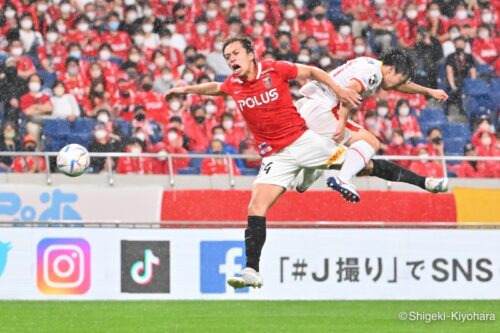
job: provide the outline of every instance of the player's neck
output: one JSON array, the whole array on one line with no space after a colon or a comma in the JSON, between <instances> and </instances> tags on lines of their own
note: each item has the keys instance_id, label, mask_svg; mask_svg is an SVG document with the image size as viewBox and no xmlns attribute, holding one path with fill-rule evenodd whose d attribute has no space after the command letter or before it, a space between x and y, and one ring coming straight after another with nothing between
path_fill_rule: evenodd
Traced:
<instances>
[{"instance_id":1,"label":"player's neck","mask_svg":"<svg viewBox=\"0 0 500 333\"><path fill-rule=\"evenodd\" d=\"M256 79L257 75L257 65L256 63L252 61L247 75L246 76L241 78L243 81L252 81Z\"/></svg>"}]
</instances>

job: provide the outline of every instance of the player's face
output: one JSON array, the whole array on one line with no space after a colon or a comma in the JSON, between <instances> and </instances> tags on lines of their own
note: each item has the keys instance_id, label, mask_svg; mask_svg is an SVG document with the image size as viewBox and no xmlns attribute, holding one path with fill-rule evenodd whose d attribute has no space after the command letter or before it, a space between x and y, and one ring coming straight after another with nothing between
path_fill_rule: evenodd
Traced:
<instances>
[{"instance_id":1,"label":"player's face","mask_svg":"<svg viewBox=\"0 0 500 333\"><path fill-rule=\"evenodd\" d=\"M224 52L224 56L228 65L233 72L237 77L243 78L247 77L250 71L254 58L254 53L248 53L241 44L240 42L235 42L230 44L226 47Z\"/></svg>"},{"instance_id":2,"label":"player's face","mask_svg":"<svg viewBox=\"0 0 500 333\"><path fill-rule=\"evenodd\" d=\"M403 84L408 81L408 78L404 75L400 73L396 73L394 68L393 66L389 66L384 72L383 70L383 78L382 83L381 85L384 90L388 90L393 89L402 84Z\"/></svg>"}]
</instances>

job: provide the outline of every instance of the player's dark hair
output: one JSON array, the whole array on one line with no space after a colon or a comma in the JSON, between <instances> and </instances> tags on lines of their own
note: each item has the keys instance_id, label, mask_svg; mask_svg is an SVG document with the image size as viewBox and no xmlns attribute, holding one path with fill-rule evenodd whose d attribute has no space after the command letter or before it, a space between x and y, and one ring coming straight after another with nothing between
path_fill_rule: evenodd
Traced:
<instances>
[{"instance_id":1,"label":"player's dark hair","mask_svg":"<svg viewBox=\"0 0 500 333\"><path fill-rule=\"evenodd\" d=\"M410 50L400 48L396 48L388 51L380 58L384 65L393 66L397 74L401 74L409 80L413 79L415 75L416 67L412 56Z\"/></svg>"},{"instance_id":2,"label":"player's dark hair","mask_svg":"<svg viewBox=\"0 0 500 333\"><path fill-rule=\"evenodd\" d=\"M222 49L222 53L224 54L226 47L231 44L237 42L239 42L242 46L247 52L248 53L254 53L255 55L255 50L251 40L248 37L244 36L236 36L238 37L233 37L226 40L223 45Z\"/></svg>"}]
</instances>

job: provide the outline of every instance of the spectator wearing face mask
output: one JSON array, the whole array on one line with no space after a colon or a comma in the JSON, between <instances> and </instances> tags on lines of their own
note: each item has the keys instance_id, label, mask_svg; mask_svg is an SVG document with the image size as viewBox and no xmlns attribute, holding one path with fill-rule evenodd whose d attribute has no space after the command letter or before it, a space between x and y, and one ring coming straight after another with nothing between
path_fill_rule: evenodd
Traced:
<instances>
[{"instance_id":1,"label":"spectator wearing face mask","mask_svg":"<svg viewBox=\"0 0 500 333\"><path fill-rule=\"evenodd\" d=\"M71 94L67 93L63 81L56 81L53 86L52 91L52 96L50 100L53 107L52 114L53 118L61 119L65 119L69 121L73 121L80 116L81 112L75 97Z\"/></svg>"},{"instance_id":2,"label":"spectator wearing face mask","mask_svg":"<svg viewBox=\"0 0 500 333\"><path fill-rule=\"evenodd\" d=\"M44 157L40 156L19 156L14 159L12 166L13 171L17 173L40 173L46 171L46 165ZM28 152L35 152L37 147L37 143L35 139L30 135L26 135L23 139L23 151Z\"/></svg>"},{"instance_id":3,"label":"spectator wearing face mask","mask_svg":"<svg viewBox=\"0 0 500 333\"><path fill-rule=\"evenodd\" d=\"M484 132L488 132L494 134L495 132L495 128L491 123L490 118L486 115L484 115L479 118L477 125L477 128L474 134L472 135L471 142L475 147L479 147L481 144L480 135Z\"/></svg>"},{"instance_id":4,"label":"spectator wearing face mask","mask_svg":"<svg viewBox=\"0 0 500 333\"><path fill-rule=\"evenodd\" d=\"M476 178L481 177L477 169L478 161L463 161L459 164L453 165L448 165L449 170L456 173L457 177L462 178ZM464 148L464 155L468 157L477 156L474 146L471 144L467 144Z\"/></svg>"},{"instance_id":5,"label":"spectator wearing face mask","mask_svg":"<svg viewBox=\"0 0 500 333\"><path fill-rule=\"evenodd\" d=\"M457 105L462 110L462 90L465 78L469 77L476 80L477 72L472 55L465 53L465 40L463 37L459 37L454 40L455 49L455 53L450 54L446 59L446 72L448 84L451 90L448 103Z\"/></svg>"},{"instance_id":6,"label":"spectator wearing face mask","mask_svg":"<svg viewBox=\"0 0 500 333\"><path fill-rule=\"evenodd\" d=\"M98 49L101 43L98 33L91 27L91 23L89 19L86 15L81 15L77 17L74 23L73 28L68 35L68 40L73 41L78 41L82 50L82 56L93 58L98 57Z\"/></svg>"},{"instance_id":7,"label":"spectator wearing face mask","mask_svg":"<svg viewBox=\"0 0 500 333\"><path fill-rule=\"evenodd\" d=\"M414 172L420 175L425 177L429 177L442 178L444 174L443 169L439 161L430 161L429 158L430 156L428 150L428 146L424 144L417 145L417 153L421 160L411 162L409 169Z\"/></svg>"},{"instance_id":8,"label":"spectator wearing face mask","mask_svg":"<svg viewBox=\"0 0 500 333\"><path fill-rule=\"evenodd\" d=\"M106 90L104 82L98 79L98 80L93 81L88 95L85 99L83 104L85 116L90 117L95 117L100 109L104 109L111 110L111 107L109 101L109 94Z\"/></svg>"},{"instance_id":9,"label":"spectator wearing face mask","mask_svg":"<svg viewBox=\"0 0 500 333\"><path fill-rule=\"evenodd\" d=\"M213 43L213 37L208 32L208 21L204 16L200 16L195 19L195 24L191 33L191 37L188 41L188 45L193 45L200 52L206 54L211 51Z\"/></svg>"},{"instance_id":10,"label":"spectator wearing face mask","mask_svg":"<svg viewBox=\"0 0 500 333\"><path fill-rule=\"evenodd\" d=\"M153 79L151 75L144 75L140 81L141 89L138 93L137 98L139 104L144 106L146 110L147 118L154 120L160 124L164 125L168 123L168 119L167 106L164 98L162 94L154 92L152 89L153 87Z\"/></svg>"},{"instance_id":11,"label":"spectator wearing face mask","mask_svg":"<svg viewBox=\"0 0 500 333\"><path fill-rule=\"evenodd\" d=\"M181 3L176 3L172 9L175 25L174 23L175 28L174 29L177 34L185 35L186 40L189 40L191 38L191 34L193 30L193 24L194 26L193 20L187 18L187 10L185 5ZM169 30L173 31L170 27Z\"/></svg>"},{"instance_id":12,"label":"spectator wearing face mask","mask_svg":"<svg viewBox=\"0 0 500 333\"><path fill-rule=\"evenodd\" d=\"M134 109L137 102L137 95L133 84L125 77L118 80L117 89L111 94L110 99L110 104L112 105L113 115L127 121L131 121L134 117Z\"/></svg>"},{"instance_id":13,"label":"spectator wearing face mask","mask_svg":"<svg viewBox=\"0 0 500 333\"><path fill-rule=\"evenodd\" d=\"M405 143L404 138L404 132L398 128L393 130L392 138L387 148L384 153L386 155L396 155L409 156L414 154L414 148L412 145ZM398 160L394 162L406 168L410 167L411 161L407 160Z\"/></svg>"},{"instance_id":14,"label":"spectator wearing face mask","mask_svg":"<svg viewBox=\"0 0 500 333\"><path fill-rule=\"evenodd\" d=\"M189 150L197 152L204 152L207 150L209 143L209 139L211 135L212 124L207 121L207 112L201 105L196 105L192 107L191 113L191 117L188 118L185 124L185 130L186 134L190 137L190 143Z\"/></svg>"},{"instance_id":15,"label":"spectator wearing face mask","mask_svg":"<svg viewBox=\"0 0 500 333\"><path fill-rule=\"evenodd\" d=\"M454 14L452 16L448 23L451 25L456 25L460 27L467 25L471 27L475 28L477 24L476 20L471 17L469 17L469 13L464 3L459 2L455 8Z\"/></svg>"},{"instance_id":16,"label":"spectator wearing face mask","mask_svg":"<svg viewBox=\"0 0 500 333\"><path fill-rule=\"evenodd\" d=\"M65 66L64 61L67 55L66 49L62 43L62 40L55 26L51 26L48 30L46 37L46 43L38 48L37 52L40 63L44 71L48 74L54 75L58 72L63 71Z\"/></svg>"},{"instance_id":17,"label":"spectator wearing face mask","mask_svg":"<svg viewBox=\"0 0 500 333\"><path fill-rule=\"evenodd\" d=\"M153 174L153 159L149 157L139 156L137 157L120 157L117 164L117 170L116 168L118 174ZM142 154L143 152L147 152L146 144L142 141L136 138L132 138L127 144L125 150L126 152L134 154Z\"/></svg>"},{"instance_id":18,"label":"spectator wearing face mask","mask_svg":"<svg viewBox=\"0 0 500 333\"><path fill-rule=\"evenodd\" d=\"M2 125L0 129L0 151L8 151L12 152L21 151L21 144L17 136L17 130L14 123L6 121ZM13 158L8 156L0 156L0 172L10 172L12 169Z\"/></svg>"},{"instance_id":19,"label":"spectator wearing face mask","mask_svg":"<svg viewBox=\"0 0 500 333\"><path fill-rule=\"evenodd\" d=\"M51 114L53 108L49 96L41 91L41 88L43 84L41 77L36 74L32 74L28 79L29 92L22 96L20 100L20 108L21 110L27 118L28 122L26 125L28 133L29 133L38 140L40 136L42 117L40 116L46 116Z\"/></svg>"},{"instance_id":20,"label":"spectator wearing face mask","mask_svg":"<svg viewBox=\"0 0 500 333\"><path fill-rule=\"evenodd\" d=\"M19 40L15 39L10 42L9 47L9 52L11 57L15 60L17 67L18 76L24 79L26 79L37 71L33 63L28 56L24 55L23 43Z\"/></svg>"},{"instance_id":21,"label":"spectator wearing face mask","mask_svg":"<svg viewBox=\"0 0 500 333\"><path fill-rule=\"evenodd\" d=\"M225 131L225 142L234 147L239 147L240 143L244 140L245 136L242 128L235 127L234 115L228 112L222 114L221 120L221 124Z\"/></svg>"},{"instance_id":22,"label":"spectator wearing face mask","mask_svg":"<svg viewBox=\"0 0 500 333\"><path fill-rule=\"evenodd\" d=\"M64 83L67 92L72 94L76 99L79 105L83 105L86 96L90 88L90 82L85 75L81 74L79 68L79 60L72 57L68 57L66 61L66 71L60 75L59 79Z\"/></svg>"},{"instance_id":23,"label":"spectator wearing face mask","mask_svg":"<svg viewBox=\"0 0 500 333\"><path fill-rule=\"evenodd\" d=\"M88 147L88 152L119 152L123 151L123 146L119 137L118 137L110 131L108 126L106 123L98 122L94 129L93 134L93 138ZM102 171L107 171L110 166L114 169L115 165L117 161L117 158L109 159L104 157L100 158L95 157L91 159L90 169L94 173L99 173ZM112 165L108 165L109 162Z\"/></svg>"},{"instance_id":24,"label":"spectator wearing face mask","mask_svg":"<svg viewBox=\"0 0 500 333\"><path fill-rule=\"evenodd\" d=\"M330 52L335 53L335 45L336 33L334 27L332 23L326 19L326 8L322 4L318 2L314 2L310 7L312 18L308 19L304 24L304 29L307 35L315 37L319 45L326 48Z\"/></svg>"},{"instance_id":25,"label":"spectator wearing face mask","mask_svg":"<svg viewBox=\"0 0 500 333\"><path fill-rule=\"evenodd\" d=\"M163 136L161 127L155 120L148 117L145 108L141 105L137 105L134 110L134 118L131 123L132 127L132 133L138 138L142 141L145 142L149 149L150 148L157 143L163 140Z\"/></svg>"},{"instance_id":26,"label":"spectator wearing face mask","mask_svg":"<svg viewBox=\"0 0 500 333\"><path fill-rule=\"evenodd\" d=\"M168 110L167 108L168 116L169 118L174 116L178 116L179 117L185 122L189 116L188 105L186 98L182 95L171 94L167 98Z\"/></svg>"},{"instance_id":27,"label":"spectator wearing face mask","mask_svg":"<svg viewBox=\"0 0 500 333\"><path fill-rule=\"evenodd\" d=\"M385 113L382 111L388 107L381 105L379 105L376 112L372 111L366 112L364 122L365 128L377 137L382 144L381 149L383 150L387 147L383 147L383 145L387 145L392 135L392 126L391 122L388 117L379 115Z\"/></svg>"},{"instance_id":28,"label":"spectator wearing face mask","mask_svg":"<svg viewBox=\"0 0 500 333\"><path fill-rule=\"evenodd\" d=\"M443 156L444 154L444 142L442 134L440 130L440 129L435 127L428 130L427 134L428 146L428 153L433 156Z\"/></svg>"},{"instance_id":29,"label":"spectator wearing face mask","mask_svg":"<svg viewBox=\"0 0 500 333\"><path fill-rule=\"evenodd\" d=\"M287 61L292 62L296 62L297 58L295 53L292 49L291 44L291 36L289 33L285 32L279 32L278 35L278 47L275 49L274 54L274 58L277 60Z\"/></svg>"},{"instance_id":30,"label":"spectator wearing face mask","mask_svg":"<svg viewBox=\"0 0 500 333\"><path fill-rule=\"evenodd\" d=\"M422 19L420 24L426 27L430 34L437 39L442 43L448 38L447 30L448 22L447 18L441 14L439 2L433 1L427 7L426 17Z\"/></svg>"},{"instance_id":31,"label":"spectator wearing face mask","mask_svg":"<svg viewBox=\"0 0 500 333\"><path fill-rule=\"evenodd\" d=\"M417 140L423 138L418 122L415 116L410 113L410 106L408 100L402 99L397 102L392 122L392 128L401 128L403 131L405 140Z\"/></svg>"},{"instance_id":32,"label":"spectator wearing face mask","mask_svg":"<svg viewBox=\"0 0 500 333\"><path fill-rule=\"evenodd\" d=\"M486 25L481 25L478 29L478 37L473 41L472 48L472 52L477 62L481 64L487 64L489 65L494 63L498 57L498 50L500 50L500 40L495 43L492 37L491 39L489 27Z\"/></svg>"},{"instance_id":33,"label":"spectator wearing face mask","mask_svg":"<svg viewBox=\"0 0 500 333\"><path fill-rule=\"evenodd\" d=\"M353 53L351 55L347 60L350 60L359 57L370 57L375 58L375 54L374 56L369 50L367 43L363 37L355 37L353 40L353 45L352 49Z\"/></svg>"},{"instance_id":34,"label":"spectator wearing face mask","mask_svg":"<svg viewBox=\"0 0 500 333\"><path fill-rule=\"evenodd\" d=\"M189 137L184 131L184 125L183 121L180 117L176 116L172 116L169 121L169 126L168 124L167 130L171 128L174 128L180 132L182 137L182 147L187 150L189 149L190 142L190 138ZM164 133L164 137L165 139L166 138L168 133ZM168 145L168 142L164 140Z\"/></svg>"},{"instance_id":35,"label":"spectator wearing face mask","mask_svg":"<svg viewBox=\"0 0 500 333\"><path fill-rule=\"evenodd\" d=\"M19 26L17 14L16 11L18 10L10 3L3 3L2 9L3 15L3 24L0 28L0 36L7 36L8 32L12 30L18 29L18 24Z\"/></svg>"},{"instance_id":36,"label":"spectator wearing face mask","mask_svg":"<svg viewBox=\"0 0 500 333\"><path fill-rule=\"evenodd\" d=\"M169 168L167 157L167 154L188 154L187 150L183 146L183 140L181 131L175 128L169 128L167 132L166 139L162 142L158 143L155 147L154 151L162 155L160 158L155 159L153 167L153 173L158 174L168 174L170 169ZM189 166L191 159L189 158L172 158L173 170L174 173L177 174L178 170L186 168Z\"/></svg>"},{"instance_id":37,"label":"spectator wearing face mask","mask_svg":"<svg viewBox=\"0 0 500 333\"><path fill-rule=\"evenodd\" d=\"M39 46L44 44L43 38L40 32L36 31L33 24L33 17L28 13L24 13L21 18L20 21L19 38L22 43L24 51L27 53L35 53Z\"/></svg>"},{"instance_id":38,"label":"spectator wearing face mask","mask_svg":"<svg viewBox=\"0 0 500 333\"><path fill-rule=\"evenodd\" d=\"M494 134L488 131L483 131L479 133L478 138L479 143L476 147L477 155L486 157L491 156L500 156L500 147L497 146L496 138ZM478 170L482 177L489 178L500 177L500 162L494 161L479 161L477 166Z\"/></svg>"},{"instance_id":39,"label":"spectator wearing face mask","mask_svg":"<svg viewBox=\"0 0 500 333\"><path fill-rule=\"evenodd\" d=\"M404 13L404 17L396 22L395 28L396 30L396 35L401 46L406 47L412 47L414 44L417 37L418 20L418 16L417 5L414 3L407 3L403 12Z\"/></svg>"},{"instance_id":40,"label":"spectator wearing face mask","mask_svg":"<svg viewBox=\"0 0 500 333\"><path fill-rule=\"evenodd\" d=\"M101 42L110 45L114 55L124 61L126 60L131 44L129 35L125 32L118 30L120 25L120 19L118 13L113 12L108 15L107 22L107 30L101 36Z\"/></svg>"},{"instance_id":41,"label":"spectator wearing face mask","mask_svg":"<svg viewBox=\"0 0 500 333\"><path fill-rule=\"evenodd\" d=\"M103 77L103 81L104 81L109 92L113 92L116 87L117 80L120 74L119 66L112 61L116 58L113 53L111 46L107 44L101 44L98 49L98 62L94 65L98 65Z\"/></svg>"},{"instance_id":42,"label":"spectator wearing face mask","mask_svg":"<svg viewBox=\"0 0 500 333\"><path fill-rule=\"evenodd\" d=\"M206 175L214 175L229 174L230 170L230 163L228 159L222 156L218 157L215 156L224 155L223 148L223 142L218 139L213 138L210 142L210 150L214 157L207 158L203 159L201 166L201 174ZM234 159L232 159L231 162L234 175L240 175L240 171L236 165Z\"/></svg>"},{"instance_id":43,"label":"spectator wearing face mask","mask_svg":"<svg viewBox=\"0 0 500 333\"><path fill-rule=\"evenodd\" d=\"M249 24L253 21L259 22L262 26L262 30L261 37L271 37L275 35L276 31L272 24L268 23L266 19L268 15L268 7L263 3L255 5L253 12L253 19L251 19L246 23L247 27L252 26ZM280 30L286 32L290 32L290 30L286 31L287 30Z\"/></svg>"},{"instance_id":44,"label":"spectator wearing face mask","mask_svg":"<svg viewBox=\"0 0 500 333\"><path fill-rule=\"evenodd\" d=\"M144 32L144 36L143 49L146 55L149 55L160 46L160 39L158 34L154 30L154 17L144 17L142 24L142 31Z\"/></svg>"},{"instance_id":45,"label":"spectator wearing face mask","mask_svg":"<svg viewBox=\"0 0 500 333\"><path fill-rule=\"evenodd\" d=\"M206 11L205 13L207 18L208 28L209 33L213 36L215 36L225 32L227 30L227 26L226 22L220 12L218 3L214 0L208 0L206 4Z\"/></svg>"},{"instance_id":46,"label":"spectator wearing face mask","mask_svg":"<svg viewBox=\"0 0 500 333\"><path fill-rule=\"evenodd\" d=\"M184 63L184 57L180 49L176 45L172 44L172 32L166 28L162 28L159 33L160 41L160 49L164 54L168 63L171 65L171 70L174 71L176 76L178 75L176 68Z\"/></svg>"},{"instance_id":47,"label":"spectator wearing face mask","mask_svg":"<svg viewBox=\"0 0 500 333\"><path fill-rule=\"evenodd\" d=\"M351 25L346 23L342 23L339 27L335 42L336 46L336 60L345 61L351 57L354 53L353 48L353 42L354 36L353 38L352 32Z\"/></svg>"}]
</instances>

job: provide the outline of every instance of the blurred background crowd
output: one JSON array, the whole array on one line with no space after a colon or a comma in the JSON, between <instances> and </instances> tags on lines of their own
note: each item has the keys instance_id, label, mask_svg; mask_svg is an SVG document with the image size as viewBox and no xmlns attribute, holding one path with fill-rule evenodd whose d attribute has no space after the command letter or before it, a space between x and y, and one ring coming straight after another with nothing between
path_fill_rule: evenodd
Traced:
<instances>
[{"instance_id":1,"label":"blurred background crowd","mask_svg":"<svg viewBox=\"0 0 500 333\"><path fill-rule=\"evenodd\" d=\"M443 176L442 163L426 160L431 155L499 156L500 68L500 0L439 0L330 0L325 2L298 0L279 1L233 0L122 0L0 0L0 151L56 151L69 142L82 144L92 152L152 152L161 154L161 158L92 159L91 172L97 173L112 167L117 173L164 174L170 172L166 155L173 153L210 152L215 157L206 159L188 158L174 159L173 172L184 174L224 174L232 167L236 174L257 174L260 159L230 161L216 156L222 154L256 154L251 137L234 101L231 97L171 96L166 101L163 94L170 87L224 79L230 72L221 54L223 42L226 38L242 34L252 36L258 59L276 59L314 65L329 71L355 57L364 56L376 57L396 45L414 49L417 68L416 83L446 90L451 97L445 106L421 96L382 91L365 100L361 108L352 111L351 117L378 136L383 144L380 154L395 155L420 155L422 160L398 162L423 175ZM462 162L448 164L449 175L463 177L500 177L500 162ZM42 172L48 167L42 157L0 157L0 172ZM289 84L295 101L300 98L299 89L304 82L294 81Z\"/></svg>"}]
</instances>

